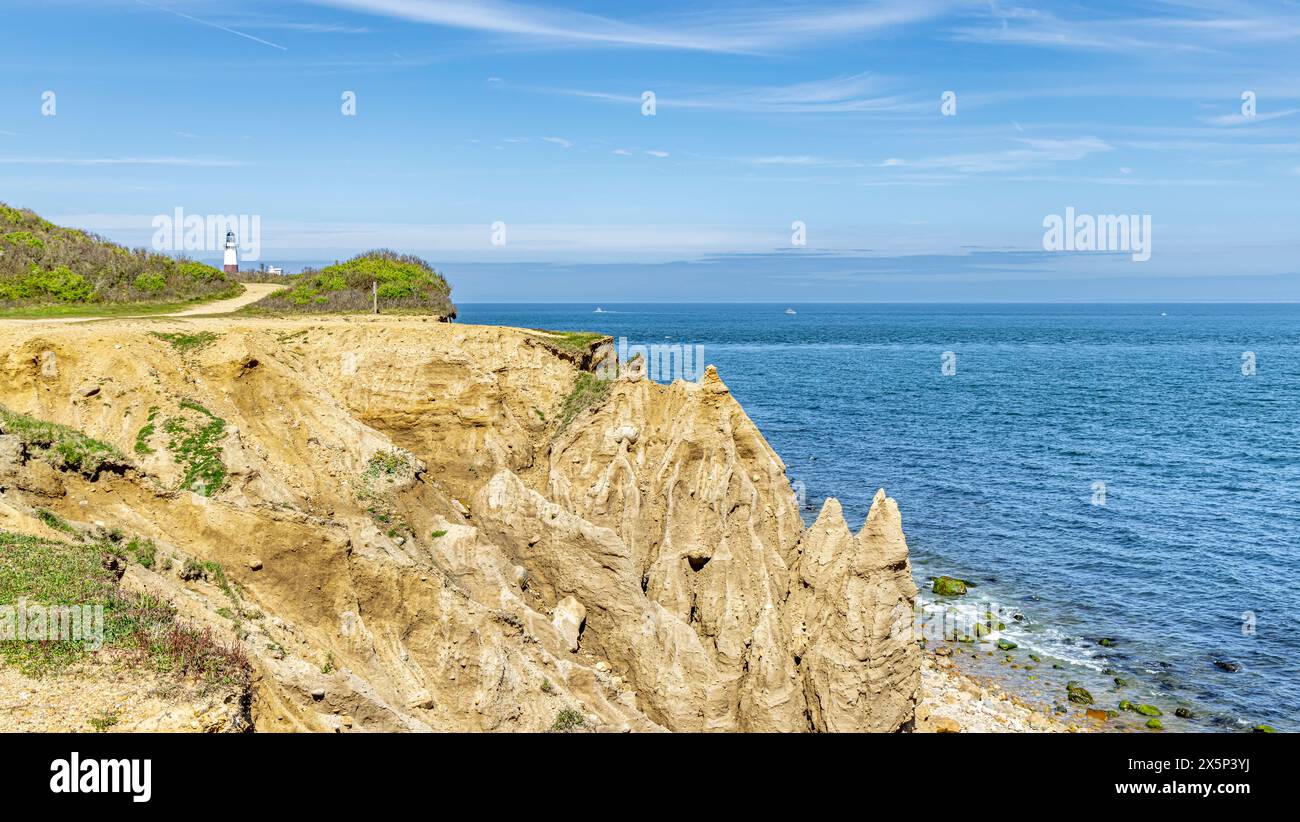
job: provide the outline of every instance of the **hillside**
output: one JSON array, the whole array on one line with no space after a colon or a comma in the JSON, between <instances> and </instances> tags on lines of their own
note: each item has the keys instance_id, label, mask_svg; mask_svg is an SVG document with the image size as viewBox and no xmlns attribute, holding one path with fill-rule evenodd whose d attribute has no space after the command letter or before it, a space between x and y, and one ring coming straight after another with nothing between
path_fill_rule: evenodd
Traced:
<instances>
[{"instance_id":1,"label":"hillside","mask_svg":"<svg viewBox=\"0 0 1300 822\"><path fill-rule=\"evenodd\" d=\"M178 259L140 249L131 250L84 231L58 226L29 211L0 204L0 312L43 307L174 305L198 300L236 296L242 287L217 268L192 260Z\"/></svg>"},{"instance_id":2,"label":"hillside","mask_svg":"<svg viewBox=\"0 0 1300 822\"><path fill-rule=\"evenodd\" d=\"M450 299L451 288L446 279L421 258L384 249L366 252L346 261L317 270L307 270L289 280L290 287L265 298L249 308L248 313L307 314L371 313L377 304L380 313L429 314L446 320L455 319L456 309Z\"/></svg>"},{"instance_id":3,"label":"hillside","mask_svg":"<svg viewBox=\"0 0 1300 822\"><path fill-rule=\"evenodd\" d=\"M466 730L892 731L914 727L922 654L910 630L915 597L898 507L880 491L861 530L851 531L834 499L806 528L781 461L711 367L701 382L659 385L629 373L589 392L593 375L582 367L609 338L563 339L546 332L440 323L432 317L229 318L0 327L0 529L11 544L41 545L49 556L111 555L122 593L167 603L190 636L204 636L207 659L248 661L247 719L257 731ZM156 713L203 713L202 727L248 727L217 706L243 703L237 693L203 691L203 669L188 677L183 705L157 706L156 668L145 658L115 679L120 727L157 727ZM0 665L0 695L25 693L26 701L0 702L0 726L42 728L76 720L77 701L63 715L32 716L104 669L92 666L41 680ZM27 592L39 566L21 569Z\"/></svg>"}]
</instances>

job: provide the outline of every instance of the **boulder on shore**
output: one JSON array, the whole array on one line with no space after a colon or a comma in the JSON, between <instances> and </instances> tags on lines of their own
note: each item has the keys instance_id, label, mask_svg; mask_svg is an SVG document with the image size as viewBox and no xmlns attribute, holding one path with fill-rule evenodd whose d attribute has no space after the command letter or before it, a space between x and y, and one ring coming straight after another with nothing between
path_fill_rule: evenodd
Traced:
<instances>
[{"instance_id":1,"label":"boulder on shore","mask_svg":"<svg viewBox=\"0 0 1300 822\"><path fill-rule=\"evenodd\" d=\"M960 579L946 576L935 577L932 584L932 592L942 596L960 596L967 594L967 585L965 581Z\"/></svg>"}]
</instances>

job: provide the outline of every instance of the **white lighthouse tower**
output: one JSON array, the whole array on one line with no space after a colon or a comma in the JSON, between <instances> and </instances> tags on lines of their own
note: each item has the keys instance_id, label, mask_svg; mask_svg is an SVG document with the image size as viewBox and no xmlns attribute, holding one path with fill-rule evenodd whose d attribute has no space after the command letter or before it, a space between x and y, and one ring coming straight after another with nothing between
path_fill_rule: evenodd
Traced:
<instances>
[{"instance_id":1,"label":"white lighthouse tower","mask_svg":"<svg viewBox=\"0 0 1300 822\"><path fill-rule=\"evenodd\" d=\"M224 254L224 272L228 274L238 274L238 269L237 245L233 230L229 230L226 236Z\"/></svg>"}]
</instances>

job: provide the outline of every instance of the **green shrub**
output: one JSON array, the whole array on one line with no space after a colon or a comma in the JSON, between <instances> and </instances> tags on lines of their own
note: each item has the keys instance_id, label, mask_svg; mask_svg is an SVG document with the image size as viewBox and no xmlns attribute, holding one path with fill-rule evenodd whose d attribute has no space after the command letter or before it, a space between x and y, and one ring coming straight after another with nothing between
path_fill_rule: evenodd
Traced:
<instances>
[{"instance_id":1,"label":"green shrub","mask_svg":"<svg viewBox=\"0 0 1300 822\"><path fill-rule=\"evenodd\" d=\"M156 272L147 272L141 274L135 278L134 283L135 287L143 291L154 292L161 291L166 285L166 278L163 274Z\"/></svg>"},{"instance_id":2,"label":"green shrub","mask_svg":"<svg viewBox=\"0 0 1300 822\"><path fill-rule=\"evenodd\" d=\"M45 243L42 239L31 232L27 231L15 231L3 235L0 239L7 243L15 245L22 245L32 250L39 251L44 249Z\"/></svg>"},{"instance_id":3,"label":"green shrub","mask_svg":"<svg viewBox=\"0 0 1300 822\"><path fill-rule=\"evenodd\" d=\"M181 303L199 299L235 296L243 287L218 269L198 261L179 259L141 249L132 251L85 231L57 226L33 213L0 203L0 309L86 304Z\"/></svg>"},{"instance_id":4,"label":"green shrub","mask_svg":"<svg viewBox=\"0 0 1300 822\"><path fill-rule=\"evenodd\" d=\"M450 287L444 277L420 258L387 250L375 250L322 269L305 271L293 280L291 286L262 299L250 311L303 312L366 312L372 310L376 291L381 312L428 313L449 317L455 317L455 308L450 299Z\"/></svg>"},{"instance_id":5,"label":"green shrub","mask_svg":"<svg viewBox=\"0 0 1300 822\"><path fill-rule=\"evenodd\" d=\"M571 708L565 708L558 713L550 729L551 732L565 732L583 726L585 721L581 713Z\"/></svg>"}]
</instances>

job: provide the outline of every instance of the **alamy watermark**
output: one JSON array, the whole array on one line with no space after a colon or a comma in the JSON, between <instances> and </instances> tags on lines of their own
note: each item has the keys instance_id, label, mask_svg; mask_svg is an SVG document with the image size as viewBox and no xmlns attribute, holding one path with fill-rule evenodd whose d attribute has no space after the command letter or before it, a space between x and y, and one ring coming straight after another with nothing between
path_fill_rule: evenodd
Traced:
<instances>
[{"instance_id":1,"label":"alamy watermark","mask_svg":"<svg viewBox=\"0 0 1300 822\"><path fill-rule=\"evenodd\" d=\"M261 215L211 215L185 214L183 208L177 206L172 214L158 214L152 219L151 226L155 230L152 239L152 247L155 251L164 252L197 251L216 252L225 251L228 234L233 233L242 260L246 262L257 261L260 255Z\"/></svg>"},{"instance_id":2,"label":"alamy watermark","mask_svg":"<svg viewBox=\"0 0 1300 822\"><path fill-rule=\"evenodd\" d=\"M955 92L949 90L942 93L941 98L941 105L940 109L943 116L949 117L957 115L957 96Z\"/></svg>"},{"instance_id":3,"label":"alamy watermark","mask_svg":"<svg viewBox=\"0 0 1300 822\"><path fill-rule=\"evenodd\" d=\"M73 750L67 758L54 759L50 765L51 776L49 786L51 793L113 793L130 794L134 803L150 802L152 759L109 759L81 758L79 752Z\"/></svg>"},{"instance_id":4,"label":"alamy watermark","mask_svg":"<svg viewBox=\"0 0 1300 822\"><path fill-rule=\"evenodd\" d=\"M604 356L595 368L595 375L602 380L613 380L623 376L636 380L644 377L657 382L670 382L678 379L690 382L699 382L705 373L704 346L699 344L665 343L645 345L629 345L627 337L620 337L616 345L607 349Z\"/></svg>"},{"instance_id":5,"label":"alamy watermark","mask_svg":"<svg viewBox=\"0 0 1300 822\"><path fill-rule=\"evenodd\" d=\"M104 609L102 605L75 604L53 605L31 604L24 597L15 604L0 605L0 642L38 642L51 641L82 642L88 650L97 651L102 648L104 641Z\"/></svg>"},{"instance_id":6,"label":"alamy watermark","mask_svg":"<svg viewBox=\"0 0 1300 822\"><path fill-rule=\"evenodd\" d=\"M1152 215L1098 215L1076 214L1074 206L1066 207L1065 215L1048 214L1041 224L1047 230L1042 237L1043 248L1048 251L1077 251L1130 252L1133 261L1144 262L1150 259L1152 247Z\"/></svg>"}]
</instances>

